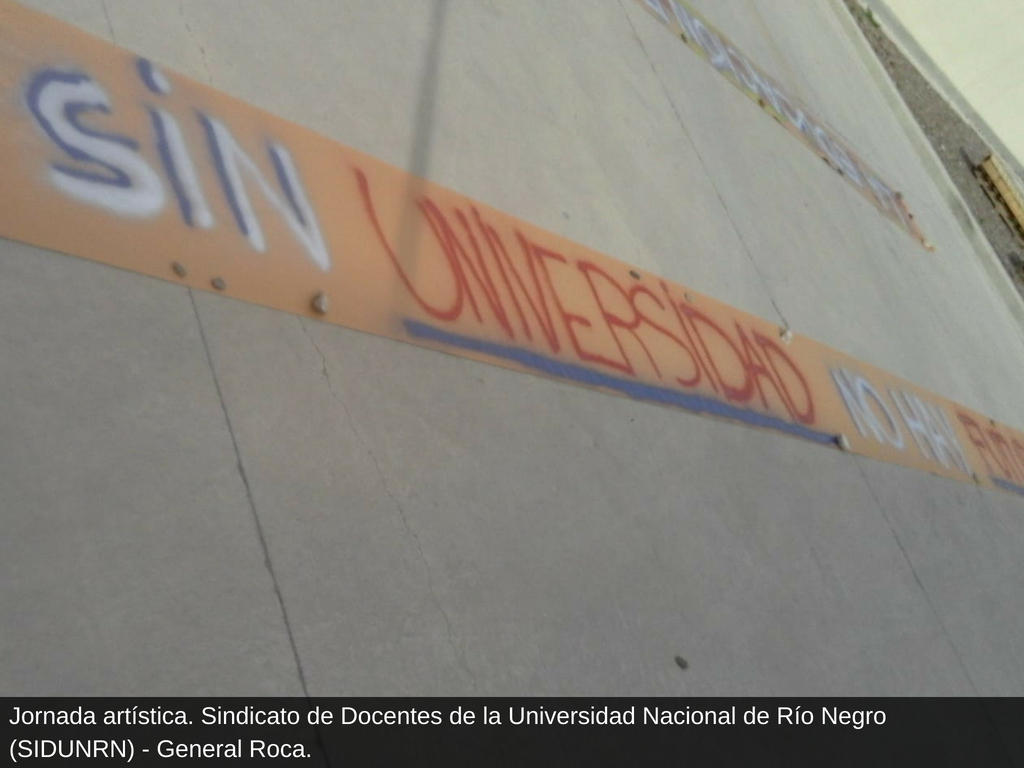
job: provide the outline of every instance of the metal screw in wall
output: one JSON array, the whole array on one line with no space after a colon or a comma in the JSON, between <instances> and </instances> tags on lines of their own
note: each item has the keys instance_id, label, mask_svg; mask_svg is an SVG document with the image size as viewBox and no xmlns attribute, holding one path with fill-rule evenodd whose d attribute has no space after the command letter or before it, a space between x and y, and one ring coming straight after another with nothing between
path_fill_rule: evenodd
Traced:
<instances>
[{"instance_id":1,"label":"metal screw in wall","mask_svg":"<svg viewBox=\"0 0 1024 768\"><path fill-rule=\"evenodd\" d=\"M320 314L326 314L329 309L329 300L326 294L322 290L316 294L312 300L312 306L315 311Z\"/></svg>"},{"instance_id":2,"label":"metal screw in wall","mask_svg":"<svg viewBox=\"0 0 1024 768\"><path fill-rule=\"evenodd\" d=\"M182 278L188 275L187 270L185 266L179 262L176 261L172 263L172 269L177 276Z\"/></svg>"},{"instance_id":3,"label":"metal screw in wall","mask_svg":"<svg viewBox=\"0 0 1024 768\"><path fill-rule=\"evenodd\" d=\"M219 291L222 291L226 289L226 283L223 278L217 277L212 279L211 283L212 287Z\"/></svg>"}]
</instances>

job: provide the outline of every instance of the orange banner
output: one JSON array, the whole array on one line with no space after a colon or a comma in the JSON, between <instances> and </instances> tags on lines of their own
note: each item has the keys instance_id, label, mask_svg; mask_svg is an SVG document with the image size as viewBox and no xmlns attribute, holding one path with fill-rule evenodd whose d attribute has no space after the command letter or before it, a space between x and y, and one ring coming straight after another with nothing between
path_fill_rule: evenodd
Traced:
<instances>
[{"instance_id":1,"label":"orange banner","mask_svg":"<svg viewBox=\"0 0 1024 768\"><path fill-rule=\"evenodd\" d=\"M935 250L916 223L902 194L883 181L834 130L817 118L795 98L787 94L781 85L750 60L724 35L682 0L636 0L639 4L709 63L728 80L756 103L823 160L883 214L929 250Z\"/></svg>"},{"instance_id":2,"label":"orange banner","mask_svg":"<svg viewBox=\"0 0 1024 768\"><path fill-rule=\"evenodd\" d=\"M728 419L950 477L1024 494L1024 434L807 338L791 338L777 326L560 237L280 119L9 0L0 0L0 160L6 176L0 191L0 235L274 308L617 394Z\"/></svg>"}]
</instances>

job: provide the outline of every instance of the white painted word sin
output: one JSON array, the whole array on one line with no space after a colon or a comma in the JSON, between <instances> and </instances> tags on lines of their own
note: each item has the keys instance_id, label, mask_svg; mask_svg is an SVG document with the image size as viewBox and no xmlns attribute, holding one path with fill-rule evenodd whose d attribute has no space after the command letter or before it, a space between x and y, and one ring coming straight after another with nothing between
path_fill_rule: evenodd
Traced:
<instances>
[{"instance_id":1,"label":"white painted word sin","mask_svg":"<svg viewBox=\"0 0 1024 768\"><path fill-rule=\"evenodd\" d=\"M86 73L46 68L33 76L25 92L26 104L39 129L72 161L53 161L47 170L50 182L65 195L120 216L142 219L156 217L164 208L168 197L165 184L142 155L140 145L134 138L97 128L83 119L91 113L113 115L113 106L107 92ZM240 146L227 126L216 118L197 111L197 117L206 134L209 158L239 231L255 251L266 252L267 242L246 187L247 178L282 219L310 259L324 271L329 271L331 262L326 243L290 152L279 143L268 141L267 151L280 191L269 182L255 161ZM183 222L190 227L213 228L215 220L199 180L199 174L177 119L164 109L148 103L155 147ZM136 61L137 74L149 92L158 98L172 92L166 76L147 59Z\"/></svg>"}]
</instances>

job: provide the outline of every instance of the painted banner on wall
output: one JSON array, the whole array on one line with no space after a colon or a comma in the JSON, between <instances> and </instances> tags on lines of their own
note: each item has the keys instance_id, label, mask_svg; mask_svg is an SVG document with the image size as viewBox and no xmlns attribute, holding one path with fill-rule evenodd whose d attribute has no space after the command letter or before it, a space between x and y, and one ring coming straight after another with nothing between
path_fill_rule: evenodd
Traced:
<instances>
[{"instance_id":1,"label":"painted banner on wall","mask_svg":"<svg viewBox=\"0 0 1024 768\"><path fill-rule=\"evenodd\" d=\"M189 286L519 370L771 430L933 473L1024 494L1024 434L812 340L793 337L766 321L531 225L236 100L9 0L0 0L0 204L0 235Z\"/></svg>"},{"instance_id":2,"label":"painted banner on wall","mask_svg":"<svg viewBox=\"0 0 1024 768\"><path fill-rule=\"evenodd\" d=\"M639 4L709 63L730 82L755 102L829 165L885 216L928 249L935 250L916 223L902 194L881 179L833 129L811 114L809 110L745 55L724 35L682 0L636 0Z\"/></svg>"}]
</instances>

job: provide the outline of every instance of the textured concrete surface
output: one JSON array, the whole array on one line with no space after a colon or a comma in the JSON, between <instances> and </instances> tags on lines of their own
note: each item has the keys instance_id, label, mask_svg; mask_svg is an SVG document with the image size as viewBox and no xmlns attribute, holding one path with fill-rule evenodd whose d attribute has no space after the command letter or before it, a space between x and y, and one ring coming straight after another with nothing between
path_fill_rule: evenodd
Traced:
<instances>
[{"instance_id":1,"label":"textured concrete surface","mask_svg":"<svg viewBox=\"0 0 1024 768\"><path fill-rule=\"evenodd\" d=\"M298 318L4 241L0 248L0 500L7 531L0 543L0 688L4 693L617 694L1022 694L1019 552L1024 541L1021 501L744 428L659 409ZM200 2L33 0L35 6L218 88L578 241L782 323L1018 426L1019 382L1024 381L1024 336L957 221L908 123L867 63L867 45L836 3L702 2L699 9L854 146L905 195L938 251L926 252L630 0L575 4L535 2Z\"/></svg>"}]
</instances>

